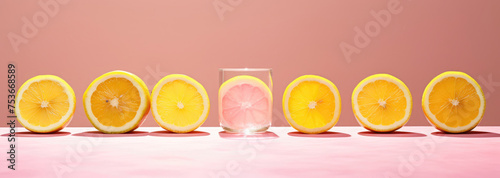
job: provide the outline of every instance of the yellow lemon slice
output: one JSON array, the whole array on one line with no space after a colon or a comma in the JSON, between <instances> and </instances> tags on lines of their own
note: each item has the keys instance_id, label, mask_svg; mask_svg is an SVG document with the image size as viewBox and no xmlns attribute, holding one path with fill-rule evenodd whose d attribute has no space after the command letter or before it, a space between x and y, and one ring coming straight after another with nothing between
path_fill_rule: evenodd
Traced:
<instances>
[{"instance_id":1,"label":"yellow lemon slice","mask_svg":"<svg viewBox=\"0 0 500 178\"><path fill-rule=\"evenodd\" d=\"M312 134L317 133L321 133L327 131L335 125L339 118L341 110L341 101L339 92L336 86L330 81L322 77L313 75L305 75L296 79L289 84L286 89L283 96L283 108L286 119L291 126L302 133L308 133Z\"/></svg>"},{"instance_id":2,"label":"yellow lemon slice","mask_svg":"<svg viewBox=\"0 0 500 178\"><path fill-rule=\"evenodd\" d=\"M170 131L178 133L183 133L190 132L196 129L205 122L209 113L210 105L209 99L206 91L202 85L192 78L181 74L172 74L161 79L155 86L152 92L152 113L157 123L163 128Z\"/></svg>"},{"instance_id":3,"label":"yellow lemon slice","mask_svg":"<svg viewBox=\"0 0 500 178\"><path fill-rule=\"evenodd\" d=\"M33 132L40 133L49 133L58 131L64 128L69 123L73 116L75 109L75 103L76 101L73 89L62 79L53 75L39 75L28 80L21 86L17 94L15 104L15 110L18 121L27 129Z\"/></svg>"},{"instance_id":4,"label":"yellow lemon slice","mask_svg":"<svg viewBox=\"0 0 500 178\"><path fill-rule=\"evenodd\" d=\"M139 127L141 125L150 109L150 95L147 87L143 81L138 77L131 73L123 71L111 71L99 77L92 82L84 93L83 100L84 108L87 116L91 123L99 130L104 133L124 133L132 131Z\"/></svg>"},{"instance_id":5,"label":"yellow lemon slice","mask_svg":"<svg viewBox=\"0 0 500 178\"><path fill-rule=\"evenodd\" d=\"M406 85L402 81L397 78L387 74L376 74L366 78L359 83L354 90L352 96L352 106L354 114L356 117L359 124L369 130L377 132L389 132L394 131L402 127L409 119L412 109L412 97L410 92Z\"/></svg>"},{"instance_id":6,"label":"yellow lemon slice","mask_svg":"<svg viewBox=\"0 0 500 178\"><path fill-rule=\"evenodd\" d=\"M483 116L485 108L485 100L483 92L479 84L470 76L462 72L449 71L441 74L434 78L426 87L423 95L422 104L423 109L428 121L438 129L445 132L454 133L463 133L471 130L479 124Z\"/></svg>"}]
</instances>

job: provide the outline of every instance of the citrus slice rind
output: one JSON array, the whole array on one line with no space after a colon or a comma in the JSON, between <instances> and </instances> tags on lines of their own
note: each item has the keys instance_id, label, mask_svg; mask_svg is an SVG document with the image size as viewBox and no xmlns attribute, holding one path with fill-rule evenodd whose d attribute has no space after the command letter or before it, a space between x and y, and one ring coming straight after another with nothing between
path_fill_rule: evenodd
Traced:
<instances>
[{"instance_id":1,"label":"citrus slice rind","mask_svg":"<svg viewBox=\"0 0 500 178\"><path fill-rule=\"evenodd\" d=\"M466 73L455 71L448 71L436 76L427 86L424 91L422 99L422 107L428 121L439 130L450 133L462 133L470 131L478 125L484 114L486 104L483 91L478 83ZM441 104L439 111L430 107L438 107ZM450 110L450 112L445 113L441 114L443 110ZM460 89L456 88L460 85ZM454 104L458 107L453 107ZM450 82L454 82L451 85ZM454 98L449 96L455 96ZM472 116L469 114L475 114Z\"/></svg>"},{"instance_id":2,"label":"citrus slice rind","mask_svg":"<svg viewBox=\"0 0 500 178\"><path fill-rule=\"evenodd\" d=\"M69 124L73 116L75 109L75 104L76 100L74 92L70 85L60 78L53 75L39 75L28 80L20 87L18 92L17 92L15 104L15 111L18 121L27 129L33 132L40 133L50 133L59 131ZM50 118L59 119L55 122L49 120L49 125L47 125L40 123L42 118L36 116L35 112L45 112L47 119L48 117L57 115L56 118L52 117ZM40 88L50 89L50 96L41 96L47 92L49 91L37 91L42 89ZM54 111L58 109L68 110L66 112ZM62 90L63 94L53 92ZM31 92L28 90L38 90ZM32 111L32 109L36 109L38 111ZM36 105L40 105L40 107L36 107ZM31 106L24 106L29 105Z\"/></svg>"},{"instance_id":3,"label":"citrus slice rind","mask_svg":"<svg viewBox=\"0 0 500 178\"><path fill-rule=\"evenodd\" d=\"M102 75L94 80L89 86L85 92L83 98L84 109L89 120L95 128L104 133L124 133L132 131L139 127L141 125L150 109L150 95L146 85L139 77L131 73L123 71L113 71ZM110 98L108 101L110 105L121 106L122 102L141 103L134 108L137 110L130 110L125 107L125 109L119 108L119 111L128 112L135 112L133 118L126 120L124 125L114 126L110 123L117 121L112 119L109 112L105 108L101 108L102 104L99 106L92 106L92 103L98 103L97 99L94 101L93 97L98 99L98 96L94 96L98 88L105 89L109 87L105 85L99 86L105 82L109 82L114 80L118 80L118 82L124 82L131 86L125 90L136 94L135 98L140 98L139 101L133 99L128 101L121 101ZM117 90L114 86L114 89L102 92L100 90L97 94L105 93L111 95ZM96 115L95 111L99 111L99 119ZM105 124L101 122L107 122Z\"/></svg>"},{"instance_id":4,"label":"citrus slice rind","mask_svg":"<svg viewBox=\"0 0 500 178\"><path fill-rule=\"evenodd\" d=\"M206 121L210 108L210 104L207 92L201 84L192 78L188 76L180 74L171 74L161 79L155 86L152 92L152 111L155 121L163 128L169 131L180 133L190 132L196 129ZM186 120L186 114L191 116L189 118L196 120L194 123ZM184 90L180 91L175 91L175 87L178 89L184 87ZM165 112L177 113L173 115L169 115ZM184 109L186 113L182 113L181 109ZM200 106L197 105L202 105L203 108L200 111ZM194 89L197 93L192 93ZM186 121L190 124L185 125ZM176 86L168 86L170 85L178 85ZM191 114L197 115L195 117ZM173 91L170 94L169 91ZM192 92L190 93L184 93L186 92ZM190 114L189 111L193 111ZM173 83L178 82L180 83ZM183 116L185 117L178 117Z\"/></svg>"},{"instance_id":5,"label":"citrus slice rind","mask_svg":"<svg viewBox=\"0 0 500 178\"><path fill-rule=\"evenodd\" d=\"M341 113L341 100L339 92L336 86L330 81L322 77L314 75L304 75L296 79L289 84L286 89L283 96L283 109L285 117L290 125L297 130L303 133L313 134L325 132L332 128L338 121ZM304 98L310 98L302 103L303 107L297 107L296 110L301 110L314 109L318 108L327 111L317 112L321 114L323 119L317 118L321 116L310 116L315 120L306 120L303 118L294 118L291 113L295 111L290 111L290 100L292 93L297 93L297 95L308 95ZM313 96L316 94L312 93L311 89L315 92L319 92L320 88L324 88L321 90L328 96ZM313 82L303 86L295 92L293 91L304 82ZM309 92L304 93L298 92L305 89L309 89ZM320 100L311 102L315 98ZM315 125L313 126L306 126L304 125ZM299 122L295 121L297 120L302 120ZM328 91L325 91L326 87ZM321 120L327 120L322 122ZM328 118L324 117L328 116Z\"/></svg>"},{"instance_id":6,"label":"citrus slice rind","mask_svg":"<svg viewBox=\"0 0 500 178\"><path fill-rule=\"evenodd\" d=\"M219 105L218 109L219 113L219 120L220 124L226 131L247 133L260 132L265 131L271 125L272 119L272 108L273 104L272 93L266 84L261 80L255 77L246 75L241 75L232 78L224 82L219 89L218 101Z\"/></svg>"},{"instance_id":7,"label":"citrus slice rind","mask_svg":"<svg viewBox=\"0 0 500 178\"><path fill-rule=\"evenodd\" d=\"M405 84L397 78L388 74L376 74L363 79L355 88L352 95L352 106L355 117L359 124L369 130L376 132L391 132L400 128L406 124L411 116L412 106L413 105L411 93Z\"/></svg>"}]
</instances>

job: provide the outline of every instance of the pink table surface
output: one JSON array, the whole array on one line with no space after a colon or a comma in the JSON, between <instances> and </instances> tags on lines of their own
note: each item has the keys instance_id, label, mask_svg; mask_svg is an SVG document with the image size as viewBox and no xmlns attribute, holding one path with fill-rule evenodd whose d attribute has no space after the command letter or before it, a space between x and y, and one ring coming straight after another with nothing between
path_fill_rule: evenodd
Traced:
<instances>
[{"instance_id":1,"label":"pink table surface","mask_svg":"<svg viewBox=\"0 0 500 178\"><path fill-rule=\"evenodd\" d=\"M22 128L17 128L16 147L16 171L7 170L7 151L9 147L6 136L7 128L0 128L0 147L2 151L0 177L124 177L307 177L488 177L500 177L500 127L477 127L474 131L467 134L444 134L431 127L404 127L400 131L389 134L377 134L369 132L360 127L335 127L325 134L315 135L299 134L291 127L273 127L267 133L245 137L224 132L218 127L201 127L197 132L188 134L174 134L162 131L160 127L142 127L132 134L118 135L103 135L88 127L73 127L56 134L42 135L28 133Z\"/></svg>"}]
</instances>

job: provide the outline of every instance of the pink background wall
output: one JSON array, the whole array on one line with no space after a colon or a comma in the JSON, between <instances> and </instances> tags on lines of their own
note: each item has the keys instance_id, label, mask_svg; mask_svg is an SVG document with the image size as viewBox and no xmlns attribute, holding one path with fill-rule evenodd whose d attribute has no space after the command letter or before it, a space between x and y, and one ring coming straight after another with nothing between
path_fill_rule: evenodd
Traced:
<instances>
[{"instance_id":1,"label":"pink background wall","mask_svg":"<svg viewBox=\"0 0 500 178\"><path fill-rule=\"evenodd\" d=\"M357 125L352 112L350 98L352 90L363 78L376 73L389 73L403 80L410 89L414 98L413 113L407 125L428 125L421 108L421 96L426 85L435 75L448 70L461 70L473 76L482 86L487 98L487 108L481 125L500 125L500 69L500 1L494 0L471 1L467 0L412 1L322 0L309 1L303 0L256 0L229 2L225 0L184 1L150 0L75 0L47 8L38 2L57 2L49 0L1 0L0 5L0 57L3 65L1 83L6 88L6 64L12 60L18 65L18 86L31 77L41 74L52 74L60 76L72 86L77 96L77 109L70 126L91 126L84 113L81 99L85 90L92 80L106 72L119 69L134 73L143 79L151 89L162 76L174 73L188 74L204 85L210 97L212 107L209 117L204 126L218 126L217 114L218 68L227 67L256 67L273 68L274 79L275 125L287 125L282 115L281 101L283 92L288 83L302 74L316 74L328 78L338 86L342 99L342 113L338 125ZM379 24L370 12L391 13L390 21L384 16L387 23ZM347 59L340 47L341 43L356 46L355 52ZM356 27L364 31L367 25L369 37L355 43ZM11 39L14 34L22 37L26 43L12 46ZM6 94L5 89L0 98L3 118L6 112ZM157 126L150 115L143 126ZM23 29L26 24L34 23L36 30Z\"/></svg>"}]
</instances>

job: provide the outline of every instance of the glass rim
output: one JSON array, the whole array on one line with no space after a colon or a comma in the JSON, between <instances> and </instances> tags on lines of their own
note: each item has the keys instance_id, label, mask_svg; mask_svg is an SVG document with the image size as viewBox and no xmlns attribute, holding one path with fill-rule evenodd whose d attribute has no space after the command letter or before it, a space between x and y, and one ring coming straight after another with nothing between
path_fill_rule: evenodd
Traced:
<instances>
[{"instance_id":1,"label":"glass rim","mask_svg":"<svg viewBox=\"0 0 500 178\"><path fill-rule=\"evenodd\" d=\"M219 71L272 71L272 68L219 68Z\"/></svg>"}]
</instances>

